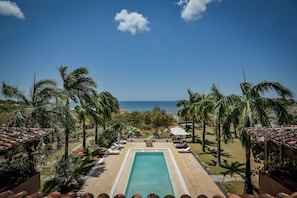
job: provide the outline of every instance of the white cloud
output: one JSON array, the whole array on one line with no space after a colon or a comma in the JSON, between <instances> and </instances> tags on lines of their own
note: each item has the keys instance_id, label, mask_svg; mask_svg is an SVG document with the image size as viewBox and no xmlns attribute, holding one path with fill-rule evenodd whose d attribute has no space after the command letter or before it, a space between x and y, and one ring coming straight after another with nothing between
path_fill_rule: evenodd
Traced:
<instances>
[{"instance_id":1,"label":"white cloud","mask_svg":"<svg viewBox=\"0 0 297 198\"><path fill-rule=\"evenodd\" d=\"M23 13L15 2L7 1L0 0L0 15L12 15L18 18L24 19L25 18Z\"/></svg>"},{"instance_id":2,"label":"white cloud","mask_svg":"<svg viewBox=\"0 0 297 198\"><path fill-rule=\"evenodd\" d=\"M181 18L185 20L186 21L192 21L196 20L201 17L206 10L206 5L214 0L179 0L179 1L177 4L183 8L182 12L181 13Z\"/></svg>"},{"instance_id":3,"label":"white cloud","mask_svg":"<svg viewBox=\"0 0 297 198\"><path fill-rule=\"evenodd\" d=\"M150 29L148 26L149 22L143 15L136 12L130 12L129 14L129 11L125 9L122 9L121 12L117 13L114 19L114 20L119 22L118 26L118 30L123 31L127 31L132 32L130 33L134 35L139 31L149 31Z\"/></svg>"}]
</instances>

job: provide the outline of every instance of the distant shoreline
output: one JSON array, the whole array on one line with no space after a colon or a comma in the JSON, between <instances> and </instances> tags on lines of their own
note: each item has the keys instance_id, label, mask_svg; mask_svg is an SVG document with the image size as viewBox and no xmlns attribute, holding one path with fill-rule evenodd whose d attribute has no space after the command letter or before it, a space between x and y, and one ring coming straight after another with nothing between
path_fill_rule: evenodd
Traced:
<instances>
[{"instance_id":1,"label":"distant shoreline","mask_svg":"<svg viewBox=\"0 0 297 198\"><path fill-rule=\"evenodd\" d=\"M135 111L140 112L151 111L154 109L152 108L158 107L161 109L165 110L167 114L177 115L177 113L179 109L176 105L176 101L119 101L120 109L124 110L128 112L133 112Z\"/></svg>"}]
</instances>

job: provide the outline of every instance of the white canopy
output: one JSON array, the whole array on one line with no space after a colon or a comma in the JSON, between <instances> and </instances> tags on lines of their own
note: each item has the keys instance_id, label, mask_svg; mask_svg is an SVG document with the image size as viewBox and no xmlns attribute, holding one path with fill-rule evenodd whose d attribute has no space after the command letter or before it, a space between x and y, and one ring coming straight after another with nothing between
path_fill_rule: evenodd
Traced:
<instances>
[{"instance_id":1,"label":"white canopy","mask_svg":"<svg viewBox=\"0 0 297 198\"><path fill-rule=\"evenodd\" d=\"M173 135L189 135L189 133L187 133L183 128L177 127L173 127L175 128L171 128L170 131Z\"/></svg>"}]
</instances>

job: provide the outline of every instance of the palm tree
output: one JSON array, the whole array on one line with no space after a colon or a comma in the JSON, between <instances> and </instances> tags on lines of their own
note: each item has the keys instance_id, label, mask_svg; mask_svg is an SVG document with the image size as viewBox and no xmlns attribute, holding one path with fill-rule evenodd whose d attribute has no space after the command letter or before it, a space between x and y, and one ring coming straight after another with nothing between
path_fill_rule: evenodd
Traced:
<instances>
[{"instance_id":1,"label":"palm tree","mask_svg":"<svg viewBox=\"0 0 297 198\"><path fill-rule=\"evenodd\" d=\"M192 142L195 143L195 122L197 117L197 113L198 103L201 99L201 97L199 93L195 93L188 89L189 99L189 100L184 99L182 100L178 100L176 104L177 107L183 107L178 111L178 115L183 117L190 118L192 122Z\"/></svg>"},{"instance_id":2,"label":"palm tree","mask_svg":"<svg viewBox=\"0 0 297 198\"><path fill-rule=\"evenodd\" d=\"M75 110L78 115L79 120L82 124L83 136L83 148L85 151L86 147L86 123L89 112L94 110L94 108L88 103L84 100L80 100L80 104L75 106Z\"/></svg>"},{"instance_id":3,"label":"palm tree","mask_svg":"<svg viewBox=\"0 0 297 198\"><path fill-rule=\"evenodd\" d=\"M202 94L201 97L201 101L199 102L198 109L198 113L201 118L202 124L202 151L205 152L205 146L206 128L206 124L211 120L210 116L210 112L212 111L214 104L209 95Z\"/></svg>"},{"instance_id":4,"label":"palm tree","mask_svg":"<svg viewBox=\"0 0 297 198\"><path fill-rule=\"evenodd\" d=\"M68 72L68 67L66 66L60 66L58 70L62 79L63 85L62 92L64 93L66 102L66 108L67 106L70 110L70 100L78 104L79 100L85 100L89 101L92 96L96 94L96 90L95 89L97 85L96 84L94 80L88 76L89 72L87 68L83 67L78 68L70 72ZM68 158L68 153L69 135L72 131L68 131L73 128L71 127L67 127L69 128L65 128L65 158Z\"/></svg>"},{"instance_id":5,"label":"palm tree","mask_svg":"<svg viewBox=\"0 0 297 198\"><path fill-rule=\"evenodd\" d=\"M216 84L213 84L211 89L212 91L211 96L214 103L214 118L216 135L217 143L217 166L221 167L221 124L225 115L225 108L223 104L222 106L224 99L224 95L219 91L215 85Z\"/></svg>"},{"instance_id":6,"label":"palm tree","mask_svg":"<svg viewBox=\"0 0 297 198\"><path fill-rule=\"evenodd\" d=\"M24 106L16 113L14 117L10 119L8 125L13 126L21 127L19 126L34 127L50 127L50 116L52 109L52 99L54 99L58 93L57 88L57 83L53 80L41 80L36 82L34 76L34 80L32 88L31 87L29 96L26 96L18 87L10 85L2 81L2 88L1 92L4 97L12 99L16 99L24 103Z\"/></svg>"},{"instance_id":7,"label":"palm tree","mask_svg":"<svg viewBox=\"0 0 297 198\"><path fill-rule=\"evenodd\" d=\"M242 92L242 96L236 96L237 98L233 112L235 111L240 112L239 118L240 134L241 143L245 147L246 159L245 177L245 181L244 194L252 194L251 171L250 162L251 152L250 154L251 143L249 134L246 133L244 129L248 127L253 127L257 121L264 126L270 126L269 119L265 109L269 108L273 109L278 115L283 115L283 117L279 118L279 122L285 123L289 121L282 118L288 117L288 113L278 99L272 98L267 98L262 95L270 91L275 91L278 96L284 99L293 97L293 93L278 82L263 81L255 85L247 82L240 83L240 85Z\"/></svg>"},{"instance_id":8,"label":"palm tree","mask_svg":"<svg viewBox=\"0 0 297 198\"><path fill-rule=\"evenodd\" d=\"M101 116L103 120L103 130L107 129L106 128L106 124L110 121L112 117L112 113L115 113L119 111L119 103L117 99L111 93L104 91L106 92L103 92L99 93L98 100L98 112Z\"/></svg>"}]
</instances>

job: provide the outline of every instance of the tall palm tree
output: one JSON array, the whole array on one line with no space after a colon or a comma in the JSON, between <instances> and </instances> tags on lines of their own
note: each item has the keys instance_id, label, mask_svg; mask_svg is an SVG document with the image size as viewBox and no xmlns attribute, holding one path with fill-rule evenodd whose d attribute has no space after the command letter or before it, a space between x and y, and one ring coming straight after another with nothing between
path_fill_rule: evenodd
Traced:
<instances>
[{"instance_id":1,"label":"tall palm tree","mask_svg":"<svg viewBox=\"0 0 297 198\"><path fill-rule=\"evenodd\" d=\"M10 119L8 125L13 126L21 127L19 126L34 127L50 127L50 115L52 108L51 101L55 98L57 93L58 93L57 84L54 80L41 80L36 82L34 75L34 80L32 88L31 88L28 96L16 86L12 86L2 81L2 88L1 92L4 97L12 99L16 99L24 103L24 106L20 110L20 111L15 114L15 116Z\"/></svg>"},{"instance_id":2,"label":"tall palm tree","mask_svg":"<svg viewBox=\"0 0 297 198\"><path fill-rule=\"evenodd\" d=\"M104 131L106 128L106 124L110 121L112 117L112 113L115 113L119 111L119 103L117 99L109 92L106 91L104 92L99 93L98 98L98 112L101 116L103 120L102 126Z\"/></svg>"},{"instance_id":3,"label":"tall palm tree","mask_svg":"<svg viewBox=\"0 0 297 198\"><path fill-rule=\"evenodd\" d=\"M251 153L250 154L251 143L249 134L246 133L244 129L248 127L253 127L257 122L265 126L270 126L269 118L266 112L267 108L273 109L278 115L285 115L281 118L279 118L279 122L285 123L289 121L282 118L288 117L288 113L282 104L275 98L268 98L263 96L270 91L275 91L278 96L284 99L293 98L293 93L278 82L263 81L255 85L248 82L244 82L240 84L240 87L242 92L242 96L236 96L235 108L232 110L235 111L240 112L239 117L240 136L241 142L245 149L246 161L244 194L252 194L251 171L250 161Z\"/></svg>"},{"instance_id":4,"label":"tall palm tree","mask_svg":"<svg viewBox=\"0 0 297 198\"><path fill-rule=\"evenodd\" d=\"M192 123L192 142L195 143L195 123L197 116L198 103L201 99L201 97L199 93L195 93L188 89L189 99L187 100L185 99L179 100L176 102L176 106L179 107L183 107L178 111L178 115L181 116L188 117L191 119Z\"/></svg>"},{"instance_id":5,"label":"tall palm tree","mask_svg":"<svg viewBox=\"0 0 297 198\"><path fill-rule=\"evenodd\" d=\"M82 123L83 137L83 148L85 151L86 147L86 123L89 111L92 111L92 109L91 105L90 105L83 100L80 100L80 104L79 104L75 106L75 110L78 116L79 121Z\"/></svg>"},{"instance_id":6,"label":"tall palm tree","mask_svg":"<svg viewBox=\"0 0 297 198\"><path fill-rule=\"evenodd\" d=\"M206 125L210 120L211 122L210 114L213 108L214 104L212 100L211 99L209 93L208 95L202 94L201 96L201 100L198 105L198 113L201 118L202 124L202 151L205 152L205 147L206 147L205 143L206 139Z\"/></svg>"},{"instance_id":7,"label":"tall palm tree","mask_svg":"<svg viewBox=\"0 0 297 198\"><path fill-rule=\"evenodd\" d=\"M212 99L215 105L214 106L214 118L216 135L217 143L217 163L216 165L220 167L221 165L221 124L225 116L225 109L222 103L224 100L224 96L217 88L215 84L213 84L211 88L212 91L211 94Z\"/></svg>"},{"instance_id":8,"label":"tall palm tree","mask_svg":"<svg viewBox=\"0 0 297 198\"><path fill-rule=\"evenodd\" d=\"M96 94L96 86L97 86L95 82L92 78L88 76L89 72L87 68L83 67L80 67L70 72L68 71L68 67L66 66L60 66L58 69L61 77L62 79L63 85L62 92L64 93L66 102L66 108L67 106L70 110L70 100L71 100L76 103L78 103L80 99L85 99L89 101L92 96ZM71 127L67 127L69 128L65 128L65 158L68 158L69 135L72 131L68 131L73 128Z\"/></svg>"}]
</instances>

